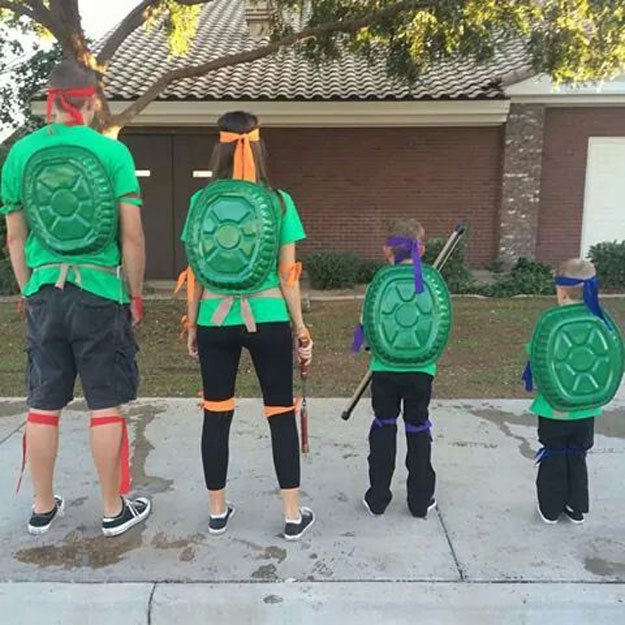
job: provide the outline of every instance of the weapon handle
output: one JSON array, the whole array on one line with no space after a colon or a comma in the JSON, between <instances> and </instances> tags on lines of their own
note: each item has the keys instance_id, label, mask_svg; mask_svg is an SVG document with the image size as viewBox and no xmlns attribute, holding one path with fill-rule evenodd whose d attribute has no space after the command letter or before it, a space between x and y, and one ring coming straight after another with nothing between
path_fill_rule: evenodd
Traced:
<instances>
[{"instance_id":1,"label":"weapon handle","mask_svg":"<svg viewBox=\"0 0 625 625\"><path fill-rule=\"evenodd\" d=\"M343 420L347 421L351 416L356 406L362 397L372 379L372 375L371 371L367 371L367 372L361 381L350 401L347 407L343 412L341 416Z\"/></svg>"}]
</instances>

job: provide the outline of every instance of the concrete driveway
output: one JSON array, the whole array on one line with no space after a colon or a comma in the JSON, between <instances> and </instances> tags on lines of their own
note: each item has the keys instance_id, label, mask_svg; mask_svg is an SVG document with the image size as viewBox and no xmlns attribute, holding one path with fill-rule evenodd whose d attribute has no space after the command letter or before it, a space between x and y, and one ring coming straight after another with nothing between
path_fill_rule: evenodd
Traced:
<instances>
[{"instance_id":1,"label":"concrete driveway","mask_svg":"<svg viewBox=\"0 0 625 625\"><path fill-rule=\"evenodd\" d=\"M62 420L57 490L67 498L68 512L46 536L35 538L25 532L31 497L28 480L19 496L14 494L20 456L24 406L19 400L0 401L0 493L5 504L0 511L0 622L7 625L31 624L40 620L49 624L130 625L221 622L240 624L277 623L399 623L483 625L497 624L612 625L625 622L625 400L622 396L597 422L596 445L589 457L592 509L583 527L564 521L549 527L537 520L534 491L536 438L534 418L526 415L527 401L439 401L432 404L439 508L424 521L411 518L405 504L402 439L394 488L395 497L385 516L375 520L364 513L361 502L366 483L366 438L371 419L366 399L348 424L339 419L345 399L311 400L311 455L303 461L303 500L317 512L318 523L302 543L288 544L279 535L282 525L267 428L259 400L240 400L232 435L229 496L238 509L227 535L215 538L206 532L207 506L198 449L202 415L194 400L156 399L134 403L130 408L135 488L152 496L155 510L146 526L114 540L99 535L99 498L88 447L88 422L81 401L73 404Z\"/></svg>"}]
</instances>

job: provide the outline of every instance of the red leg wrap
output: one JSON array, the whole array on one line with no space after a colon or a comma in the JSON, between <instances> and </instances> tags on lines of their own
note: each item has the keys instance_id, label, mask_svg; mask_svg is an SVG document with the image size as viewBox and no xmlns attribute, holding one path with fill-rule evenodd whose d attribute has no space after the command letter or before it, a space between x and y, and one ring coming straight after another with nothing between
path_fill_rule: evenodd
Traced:
<instances>
[{"instance_id":1,"label":"red leg wrap","mask_svg":"<svg viewBox=\"0 0 625 625\"><path fill-rule=\"evenodd\" d=\"M122 427L122 435L120 457L120 471L121 475L120 486L120 494L125 495L129 493L131 489L130 460L129 439L126 418L116 415L108 416L92 418L90 425L94 427L116 423L121 423Z\"/></svg>"},{"instance_id":2,"label":"red leg wrap","mask_svg":"<svg viewBox=\"0 0 625 625\"><path fill-rule=\"evenodd\" d=\"M27 417L27 422L41 425L45 425L54 427L58 427L59 423L60 417L55 415L50 415L34 412L30 412ZM16 491L16 495L20 491L26 466L27 450L27 444L26 431L22 438L22 461Z\"/></svg>"}]
</instances>

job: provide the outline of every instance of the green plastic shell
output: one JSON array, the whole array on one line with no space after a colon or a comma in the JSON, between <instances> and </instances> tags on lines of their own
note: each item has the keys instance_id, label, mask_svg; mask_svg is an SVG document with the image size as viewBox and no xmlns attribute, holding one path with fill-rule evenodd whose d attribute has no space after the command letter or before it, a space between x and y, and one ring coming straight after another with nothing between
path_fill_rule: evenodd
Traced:
<instances>
[{"instance_id":1,"label":"green plastic shell","mask_svg":"<svg viewBox=\"0 0 625 625\"><path fill-rule=\"evenodd\" d=\"M606 405L614 398L623 377L625 362L625 353L622 336L610 317L606 314L614 330L609 329L601 319L590 312L584 304L554 307L541 315L535 329L530 357L535 384L551 407L556 411L566 413L573 411L590 410Z\"/></svg>"},{"instance_id":2,"label":"green plastic shell","mask_svg":"<svg viewBox=\"0 0 625 625\"><path fill-rule=\"evenodd\" d=\"M52 146L38 151L31 156L25 167L22 186L22 197L26 216L30 229L45 248L54 253L64 255L85 255L99 252L117 238L119 214L115 193L108 175L100 159L90 150L76 146Z\"/></svg>"},{"instance_id":3,"label":"green plastic shell","mask_svg":"<svg viewBox=\"0 0 625 625\"><path fill-rule=\"evenodd\" d=\"M261 185L239 180L221 180L208 185L193 206L189 217L186 241L186 253L191 268L202 285L215 292L241 295L257 291L277 265L280 243L281 206L276 193Z\"/></svg>"},{"instance_id":4,"label":"green plastic shell","mask_svg":"<svg viewBox=\"0 0 625 625\"><path fill-rule=\"evenodd\" d=\"M431 266L423 265L424 292L418 295L414 291L413 265L398 265L385 267L378 271L368 289L363 310L363 325L367 342L375 356L387 366L425 366L435 362L440 358L448 342L453 321L453 311L450 293L441 274Z\"/></svg>"}]
</instances>

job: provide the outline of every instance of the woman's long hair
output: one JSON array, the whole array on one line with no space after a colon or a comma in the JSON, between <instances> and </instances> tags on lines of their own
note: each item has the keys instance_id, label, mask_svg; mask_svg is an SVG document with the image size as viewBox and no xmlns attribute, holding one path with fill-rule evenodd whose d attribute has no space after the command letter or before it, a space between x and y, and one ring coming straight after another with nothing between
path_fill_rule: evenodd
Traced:
<instances>
[{"instance_id":1,"label":"woman's long hair","mask_svg":"<svg viewBox=\"0 0 625 625\"><path fill-rule=\"evenodd\" d=\"M237 143L222 143L218 141L213 150L210 166L213 173L213 180L233 178L234 155ZM255 115L241 111L234 111L222 115L217 122L220 132L229 132L239 134L244 134L259 128L259 121ZM258 142L250 143L257 171L257 182L262 183L270 187L267 171L267 158L265 145L262 139Z\"/></svg>"}]
</instances>

